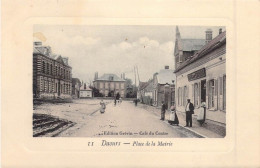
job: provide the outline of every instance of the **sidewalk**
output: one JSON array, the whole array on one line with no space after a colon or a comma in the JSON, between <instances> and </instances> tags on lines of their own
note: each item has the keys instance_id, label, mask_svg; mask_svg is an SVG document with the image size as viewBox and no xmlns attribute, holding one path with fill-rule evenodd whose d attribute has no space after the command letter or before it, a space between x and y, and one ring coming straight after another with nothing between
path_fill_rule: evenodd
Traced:
<instances>
[{"instance_id":1,"label":"sidewalk","mask_svg":"<svg viewBox=\"0 0 260 168\"><path fill-rule=\"evenodd\" d=\"M221 138L225 137L226 133L226 128L225 113L223 112L208 112L207 115L206 123L208 123L201 126L197 120L197 114L192 115L192 117L193 127L184 127L186 124L186 116L185 112L177 112L177 114L179 121L179 126L196 133L204 137L209 138ZM138 106L142 106L145 109L154 113L160 117L161 113L161 112L160 108L146 105L144 104L138 104ZM166 120L169 118L169 112L167 111L165 116Z\"/></svg>"}]
</instances>

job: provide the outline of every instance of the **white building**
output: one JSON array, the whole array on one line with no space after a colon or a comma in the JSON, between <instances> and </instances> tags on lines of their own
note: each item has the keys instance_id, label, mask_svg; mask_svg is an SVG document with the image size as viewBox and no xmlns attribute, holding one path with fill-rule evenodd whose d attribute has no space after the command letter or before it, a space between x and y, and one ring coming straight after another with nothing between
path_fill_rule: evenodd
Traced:
<instances>
[{"instance_id":1,"label":"white building","mask_svg":"<svg viewBox=\"0 0 260 168\"><path fill-rule=\"evenodd\" d=\"M201 102L206 102L207 110L210 111L226 111L226 32L222 32L220 29L219 35L210 41L207 42L201 49L188 59L180 64L175 70L176 76L176 105L177 111L185 112L185 108L188 98L194 104L195 108L195 115L200 106ZM207 34L210 31L206 31Z\"/></svg>"},{"instance_id":2,"label":"white building","mask_svg":"<svg viewBox=\"0 0 260 168\"><path fill-rule=\"evenodd\" d=\"M93 97L92 89L90 89L90 88L85 85L87 84L85 84L81 86L80 91L80 98L89 98Z\"/></svg>"}]
</instances>

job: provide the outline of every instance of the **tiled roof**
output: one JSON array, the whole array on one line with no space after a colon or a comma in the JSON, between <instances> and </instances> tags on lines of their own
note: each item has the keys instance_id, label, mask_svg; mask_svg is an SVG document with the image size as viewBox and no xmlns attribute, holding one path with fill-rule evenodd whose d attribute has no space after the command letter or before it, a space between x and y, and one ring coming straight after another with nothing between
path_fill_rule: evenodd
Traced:
<instances>
[{"instance_id":1,"label":"tiled roof","mask_svg":"<svg viewBox=\"0 0 260 168\"><path fill-rule=\"evenodd\" d=\"M157 76L158 83L160 84L164 84L168 83L169 84L173 84L172 80L173 81L174 80L175 82L176 78L176 77L174 73L174 70L167 69L164 69L160 70Z\"/></svg>"},{"instance_id":2,"label":"tiled roof","mask_svg":"<svg viewBox=\"0 0 260 168\"><path fill-rule=\"evenodd\" d=\"M150 82L140 82L139 85L139 89L141 90L145 88L149 83Z\"/></svg>"},{"instance_id":3,"label":"tiled roof","mask_svg":"<svg viewBox=\"0 0 260 168\"><path fill-rule=\"evenodd\" d=\"M223 32L210 41L210 42L205 45L197 52L190 58L192 59L189 59L184 62L174 71L175 73L182 69L188 65L194 62L207 54L212 51L226 43L226 31Z\"/></svg>"},{"instance_id":4,"label":"tiled roof","mask_svg":"<svg viewBox=\"0 0 260 168\"><path fill-rule=\"evenodd\" d=\"M117 75L113 74L104 74L104 75L97 79L95 80L98 81L119 81L124 82L125 80L121 78L120 79ZM114 79L111 79L112 78Z\"/></svg>"},{"instance_id":5,"label":"tiled roof","mask_svg":"<svg viewBox=\"0 0 260 168\"><path fill-rule=\"evenodd\" d=\"M205 39L181 39L182 44L181 48L182 46L182 51L197 51L201 49L205 44Z\"/></svg>"}]
</instances>

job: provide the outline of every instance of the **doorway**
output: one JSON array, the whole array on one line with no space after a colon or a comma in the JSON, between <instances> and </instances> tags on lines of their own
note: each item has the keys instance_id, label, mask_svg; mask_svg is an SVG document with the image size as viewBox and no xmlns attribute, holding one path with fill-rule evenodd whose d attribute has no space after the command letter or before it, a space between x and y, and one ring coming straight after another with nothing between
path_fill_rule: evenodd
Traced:
<instances>
[{"instance_id":1,"label":"doorway","mask_svg":"<svg viewBox=\"0 0 260 168\"><path fill-rule=\"evenodd\" d=\"M201 100L200 101L202 102L206 102L206 80L202 80L201 83Z\"/></svg>"}]
</instances>

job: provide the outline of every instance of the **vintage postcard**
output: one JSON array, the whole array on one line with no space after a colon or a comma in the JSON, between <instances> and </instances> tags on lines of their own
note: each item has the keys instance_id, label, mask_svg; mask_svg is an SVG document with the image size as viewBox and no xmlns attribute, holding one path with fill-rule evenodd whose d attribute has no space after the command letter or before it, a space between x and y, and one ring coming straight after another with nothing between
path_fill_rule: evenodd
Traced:
<instances>
[{"instance_id":1,"label":"vintage postcard","mask_svg":"<svg viewBox=\"0 0 260 168\"><path fill-rule=\"evenodd\" d=\"M33 137L101 137L136 138L224 138L226 134L226 35L226 28L222 26L211 26L145 25L122 25L101 25L97 26L93 25L34 25L33 36L33 94ZM111 145L105 141L103 145Z\"/></svg>"},{"instance_id":2,"label":"vintage postcard","mask_svg":"<svg viewBox=\"0 0 260 168\"><path fill-rule=\"evenodd\" d=\"M249 10L257 4L228 1L152 1L85 1L81 0L76 2L59 0L55 1L11 2L4 0L2 4L2 68L2 95L1 121L2 167L58 167L232 167L260 167L259 154L259 125L257 105L248 105L248 96L254 99L253 93L257 93L257 82L246 78L248 69L253 69L258 59L241 60L245 55L249 58L255 54L252 46L258 44L257 33L259 34L256 10ZM246 24L238 22L244 19L254 22L256 28L248 31ZM246 19L238 14L247 6ZM244 41L243 45L238 44L239 39ZM248 37L244 32L251 33Z\"/></svg>"}]
</instances>

